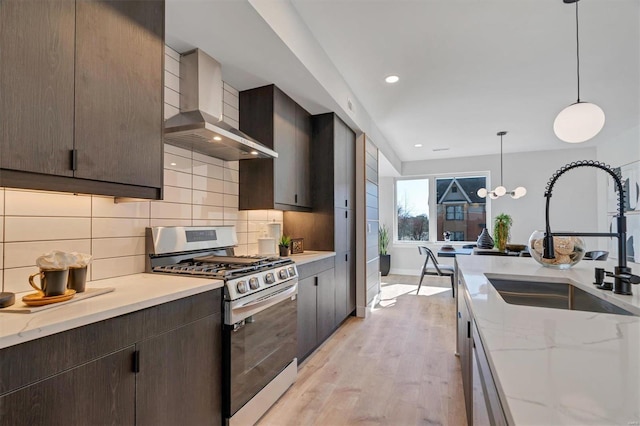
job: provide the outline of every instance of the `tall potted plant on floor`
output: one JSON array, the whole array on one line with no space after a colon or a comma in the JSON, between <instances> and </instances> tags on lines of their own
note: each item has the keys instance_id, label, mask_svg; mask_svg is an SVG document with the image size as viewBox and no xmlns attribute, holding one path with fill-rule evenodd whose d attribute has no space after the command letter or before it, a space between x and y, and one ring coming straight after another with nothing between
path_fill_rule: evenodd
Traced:
<instances>
[{"instance_id":1,"label":"tall potted plant on floor","mask_svg":"<svg viewBox=\"0 0 640 426\"><path fill-rule=\"evenodd\" d=\"M379 243L380 265L380 271L382 276L388 276L390 269L390 254L388 254L389 235L387 225L382 225L379 229Z\"/></svg>"},{"instance_id":2,"label":"tall potted plant on floor","mask_svg":"<svg viewBox=\"0 0 640 426\"><path fill-rule=\"evenodd\" d=\"M504 252L506 249L506 245L509 239L510 235L510 229L512 225L512 219L510 215L503 213L495 217L494 226L494 235L495 247L500 251Z\"/></svg>"}]
</instances>

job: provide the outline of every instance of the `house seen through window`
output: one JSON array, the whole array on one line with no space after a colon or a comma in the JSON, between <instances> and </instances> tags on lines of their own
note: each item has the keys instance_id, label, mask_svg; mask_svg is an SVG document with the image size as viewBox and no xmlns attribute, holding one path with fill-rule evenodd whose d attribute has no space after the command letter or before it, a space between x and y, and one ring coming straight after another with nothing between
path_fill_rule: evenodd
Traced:
<instances>
[{"instance_id":1,"label":"house seen through window","mask_svg":"<svg viewBox=\"0 0 640 426\"><path fill-rule=\"evenodd\" d=\"M445 231L450 232L450 241L476 241L478 236L486 224L486 200L477 196L477 190L486 186L486 176L436 177L411 179L396 179L396 227L395 240L400 242L407 241L428 241L431 234L436 234L432 240L443 241Z\"/></svg>"}]
</instances>

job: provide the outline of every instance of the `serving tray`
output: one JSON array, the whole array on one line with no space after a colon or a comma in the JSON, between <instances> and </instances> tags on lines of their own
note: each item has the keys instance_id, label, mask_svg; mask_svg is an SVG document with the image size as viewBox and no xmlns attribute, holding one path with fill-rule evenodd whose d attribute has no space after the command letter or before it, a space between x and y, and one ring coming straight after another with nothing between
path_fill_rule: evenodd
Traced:
<instances>
[{"instance_id":1,"label":"serving tray","mask_svg":"<svg viewBox=\"0 0 640 426\"><path fill-rule=\"evenodd\" d=\"M28 306L24 304L21 299L13 305L9 307L0 309L0 313L34 313L68 304L107 293L112 292L116 289L112 287L105 288L87 288L84 292L75 294L70 300L49 304L42 306Z\"/></svg>"}]
</instances>

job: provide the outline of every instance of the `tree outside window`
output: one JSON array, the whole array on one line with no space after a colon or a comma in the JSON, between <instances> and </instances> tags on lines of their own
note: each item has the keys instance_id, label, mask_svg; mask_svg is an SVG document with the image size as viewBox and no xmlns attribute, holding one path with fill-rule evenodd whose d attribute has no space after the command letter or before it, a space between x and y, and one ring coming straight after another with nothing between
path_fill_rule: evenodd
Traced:
<instances>
[{"instance_id":1,"label":"tree outside window","mask_svg":"<svg viewBox=\"0 0 640 426\"><path fill-rule=\"evenodd\" d=\"M407 179L396 181L396 197L397 203L396 207L397 217L397 241L429 241L429 183L428 179Z\"/></svg>"}]
</instances>

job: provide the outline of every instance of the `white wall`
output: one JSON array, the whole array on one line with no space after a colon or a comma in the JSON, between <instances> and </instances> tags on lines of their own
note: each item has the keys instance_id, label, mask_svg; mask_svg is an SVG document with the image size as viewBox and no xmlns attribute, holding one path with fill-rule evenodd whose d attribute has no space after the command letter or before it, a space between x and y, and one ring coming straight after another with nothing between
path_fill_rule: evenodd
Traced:
<instances>
[{"instance_id":1,"label":"white wall","mask_svg":"<svg viewBox=\"0 0 640 426\"><path fill-rule=\"evenodd\" d=\"M515 200L507 196L496 200L490 200L488 207L488 224L493 222L493 217L501 213L506 213L512 216L513 222L511 242L526 244L531 233L537 229L544 229L545 221L545 188L549 179L557 169L572 161L596 158L596 148L576 148L574 149L504 154L504 183L508 190L522 185L529 191L525 197ZM578 169L567 173L559 179L553 190L550 219L553 230L580 231L592 232L598 230L598 212L597 169ZM500 174L500 155L487 156L408 162L403 163L402 176L411 176L450 173L477 172L489 171L491 178L490 186L494 187L499 184ZM392 273L418 273L424 260L419 254L415 243L394 243L390 249ZM383 177L380 181L380 220L392 229L394 216L393 179ZM587 239L588 250L597 247L598 241L594 239ZM452 259L442 258L442 262L451 264Z\"/></svg>"}]
</instances>

